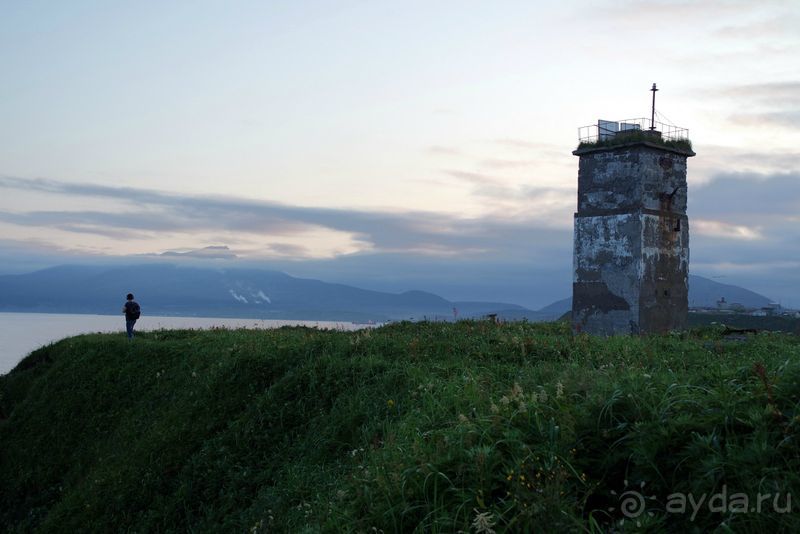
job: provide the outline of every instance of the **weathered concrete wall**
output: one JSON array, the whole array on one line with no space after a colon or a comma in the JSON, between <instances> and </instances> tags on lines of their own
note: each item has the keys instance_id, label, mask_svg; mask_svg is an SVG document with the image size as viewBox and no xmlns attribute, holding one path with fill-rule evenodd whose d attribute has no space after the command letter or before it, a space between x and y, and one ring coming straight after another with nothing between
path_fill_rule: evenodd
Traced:
<instances>
[{"instance_id":1,"label":"weathered concrete wall","mask_svg":"<svg viewBox=\"0 0 800 534\"><path fill-rule=\"evenodd\" d=\"M611 335L620 331L639 332L639 291L641 238L640 225L637 214L575 217L575 241L573 291L573 320L577 330L606 335Z\"/></svg>"},{"instance_id":2,"label":"weathered concrete wall","mask_svg":"<svg viewBox=\"0 0 800 534\"><path fill-rule=\"evenodd\" d=\"M575 215L573 297L573 327L575 331L603 335L630 333L662 332L685 327L688 308L688 264L689 260L686 173L686 159L694 153L685 153L641 143L623 146L574 152L579 156L578 211Z\"/></svg>"},{"instance_id":3,"label":"weathered concrete wall","mask_svg":"<svg viewBox=\"0 0 800 534\"><path fill-rule=\"evenodd\" d=\"M662 194L674 194L671 199L672 211L685 214L687 198L686 181L686 162L687 156L661 150L644 145L636 145L590 152L580 155L578 183L578 213L586 214L611 210L632 212L641 208L654 209L662 209Z\"/></svg>"},{"instance_id":4,"label":"weathered concrete wall","mask_svg":"<svg viewBox=\"0 0 800 534\"><path fill-rule=\"evenodd\" d=\"M688 309L688 279L689 247L688 220L685 215L671 216L644 213L642 217L643 238L640 301L640 326L642 332L665 332L686 328Z\"/></svg>"}]
</instances>

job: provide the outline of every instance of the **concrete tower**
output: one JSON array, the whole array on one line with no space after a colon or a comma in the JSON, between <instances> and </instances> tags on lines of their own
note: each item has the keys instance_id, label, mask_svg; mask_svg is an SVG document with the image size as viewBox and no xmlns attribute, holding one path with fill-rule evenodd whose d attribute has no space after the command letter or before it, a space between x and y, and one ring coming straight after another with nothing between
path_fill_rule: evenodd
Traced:
<instances>
[{"instance_id":1,"label":"concrete tower","mask_svg":"<svg viewBox=\"0 0 800 534\"><path fill-rule=\"evenodd\" d=\"M656 123L651 119L638 119L620 122L602 121L581 131L590 131L573 154L579 157L578 192L578 210L574 217L573 331L602 335L654 333L686 328L688 308L689 229L687 215L687 158L694 156L686 130Z\"/></svg>"}]
</instances>

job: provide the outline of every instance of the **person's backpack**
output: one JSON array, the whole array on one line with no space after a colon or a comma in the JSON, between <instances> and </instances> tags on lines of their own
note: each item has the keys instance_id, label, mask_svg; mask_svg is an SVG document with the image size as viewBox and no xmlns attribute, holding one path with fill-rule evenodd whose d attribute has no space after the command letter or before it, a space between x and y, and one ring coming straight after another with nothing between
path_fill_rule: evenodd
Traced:
<instances>
[{"instance_id":1,"label":"person's backpack","mask_svg":"<svg viewBox=\"0 0 800 534\"><path fill-rule=\"evenodd\" d=\"M131 302L130 305L130 313L133 319L139 319L141 314L141 309L139 304L135 302Z\"/></svg>"}]
</instances>

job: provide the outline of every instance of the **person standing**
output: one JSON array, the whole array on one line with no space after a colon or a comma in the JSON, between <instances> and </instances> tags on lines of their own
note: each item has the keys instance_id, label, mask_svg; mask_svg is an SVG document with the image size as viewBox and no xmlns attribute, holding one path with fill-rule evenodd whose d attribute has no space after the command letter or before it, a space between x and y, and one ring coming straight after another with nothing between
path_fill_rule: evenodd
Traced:
<instances>
[{"instance_id":1,"label":"person standing","mask_svg":"<svg viewBox=\"0 0 800 534\"><path fill-rule=\"evenodd\" d=\"M133 294L129 293L127 296L127 300L124 305L122 310L125 315L127 335L129 339L133 339L134 335L134 326L139 317L140 317L141 311L140 305L134 300Z\"/></svg>"}]
</instances>

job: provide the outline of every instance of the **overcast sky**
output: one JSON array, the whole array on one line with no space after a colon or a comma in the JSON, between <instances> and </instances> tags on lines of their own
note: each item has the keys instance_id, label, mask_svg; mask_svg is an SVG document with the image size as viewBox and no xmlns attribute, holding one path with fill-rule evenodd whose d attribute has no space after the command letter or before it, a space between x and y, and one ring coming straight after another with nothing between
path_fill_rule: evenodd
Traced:
<instances>
[{"instance_id":1,"label":"overcast sky","mask_svg":"<svg viewBox=\"0 0 800 534\"><path fill-rule=\"evenodd\" d=\"M425 289L452 299L504 300L536 307L571 294L572 217L576 206L577 127L603 120L649 116L651 83L659 83L656 107L661 117L689 130L697 156L689 160L690 272L752 289L800 308L800 3L796 1L488 2L272 1L76 2L2 2L0 15L0 273L21 272L60 263L184 259L215 266L258 265L295 274L389 290Z\"/></svg>"}]
</instances>

